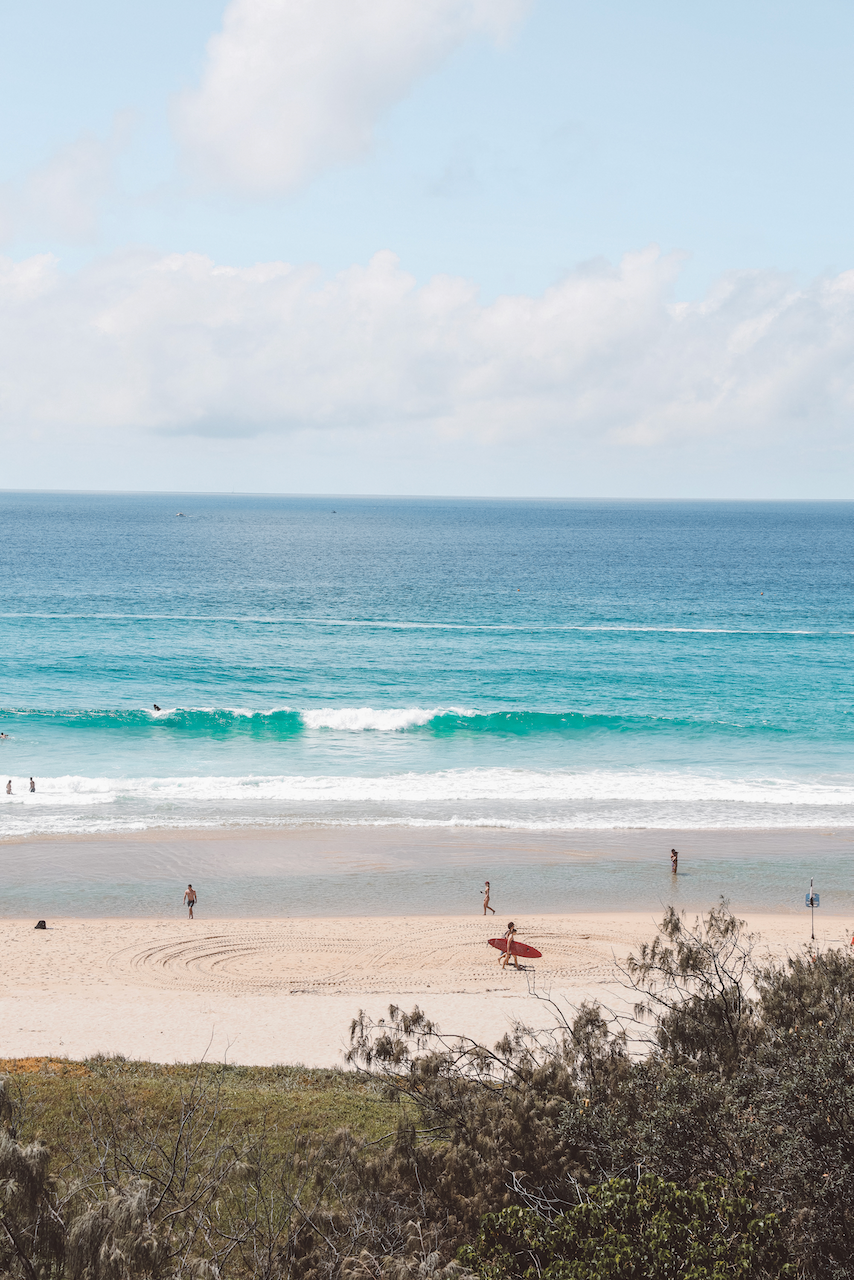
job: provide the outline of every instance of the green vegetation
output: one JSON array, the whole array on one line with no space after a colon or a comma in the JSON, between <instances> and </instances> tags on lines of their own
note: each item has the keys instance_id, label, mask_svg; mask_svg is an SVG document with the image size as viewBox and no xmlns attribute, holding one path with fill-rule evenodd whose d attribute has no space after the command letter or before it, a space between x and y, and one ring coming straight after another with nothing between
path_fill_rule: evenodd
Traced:
<instances>
[{"instance_id":1,"label":"green vegetation","mask_svg":"<svg viewBox=\"0 0 854 1280\"><path fill-rule=\"evenodd\" d=\"M639 1021L620 1027L592 1005L569 1014L547 1000L538 1007L546 1031L518 1027L493 1049L441 1033L422 1012L393 1009L377 1024L361 1015L353 1023L349 1072L207 1066L168 1068L101 1058L83 1064L9 1063L0 1103L0 1273L37 1280L130 1280L137 1277L287 1277L293 1280L614 1280L811 1277L833 1280L854 1276L854 963L849 952L804 953L782 966L766 963L723 903L693 927L669 910L656 940L628 963L626 978L636 992Z\"/></svg>"},{"instance_id":2,"label":"green vegetation","mask_svg":"<svg viewBox=\"0 0 854 1280\"><path fill-rule=\"evenodd\" d=\"M776 1215L756 1216L750 1199L719 1180L699 1184L696 1190L686 1191L648 1174L638 1180L614 1179L592 1188L584 1201L549 1219L532 1210L514 1207L484 1219L476 1245L462 1247L459 1257L485 1280L521 1275L527 1280L624 1280L669 1280L672 1276L690 1280L761 1275L794 1276Z\"/></svg>"},{"instance_id":3,"label":"green vegetation","mask_svg":"<svg viewBox=\"0 0 854 1280\"><path fill-rule=\"evenodd\" d=\"M213 1064L166 1066L101 1056L82 1063L37 1059L0 1061L0 1075L6 1075L6 1090L28 1137L50 1141L55 1165L60 1156L73 1168L95 1159L98 1143L94 1141L116 1117L125 1135L144 1132L150 1123L175 1123L189 1099L215 1100L234 1134L264 1127L272 1143L276 1136L287 1148L297 1130L328 1134L345 1127L363 1139L377 1140L397 1125L396 1117L380 1084L360 1075L341 1071L295 1067L250 1067Z\"/></svg>"},{"instance_id":4,"label":"green vegetation","mask_svg":"<svg viewBox=\"0 0 854 1280\"><path fill-rule=\"evenodd\" d=\"M338 1198L334 1178L352 1150L368 1150L395 1128L409 1107L405 1100L389 1100L379 1083L354 1073L296 1068L252 1068L212 1065L168 1067L101 1057L82 1063L7 1061L0 1103L0 1274L27 1276L137 1277L183 1274L277 1275L285 1259L299 1256L302 1236L313 1240L306 1221L319 1222Z\"/></svg>"}]
</instances>

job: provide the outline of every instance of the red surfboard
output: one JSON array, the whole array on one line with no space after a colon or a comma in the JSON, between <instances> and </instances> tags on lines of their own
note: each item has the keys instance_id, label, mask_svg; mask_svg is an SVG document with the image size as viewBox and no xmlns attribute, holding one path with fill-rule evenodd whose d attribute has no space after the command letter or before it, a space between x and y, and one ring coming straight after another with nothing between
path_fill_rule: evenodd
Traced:
<instances>
[{"instance_id":1,"label":"red surfboard","mask_svg":"<svg viewBox=\"0 0 854 1280\"><path fill-rule=\"evenodd\" d=\"M510 954L526 958L541 958L542 953L533 947L523 943L513 940L510 944ZM488 939L489 945L503 952L507 951L507 940L503 938Z\"/></svg>"}]
</instances>

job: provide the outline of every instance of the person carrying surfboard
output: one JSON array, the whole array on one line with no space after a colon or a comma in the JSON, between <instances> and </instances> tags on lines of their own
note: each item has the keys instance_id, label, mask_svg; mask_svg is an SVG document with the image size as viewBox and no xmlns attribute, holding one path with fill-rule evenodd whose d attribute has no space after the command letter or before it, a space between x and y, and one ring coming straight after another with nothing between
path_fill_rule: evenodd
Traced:
<instances>
[{"instance_id":1,"label":"person carrying surfboard","mask_svg":"<svg viewBox=\"0 0 854 1280\"><path fill-rule=\"evenodd\" d=\"M507 945L504 954L500 957L499 964L506 968L511 957L511 947L517 931L514 922L510 921L504 935ZM519 969L518 957L515 953L512 956L516 968Z\"/></svg>"}]
</instances>

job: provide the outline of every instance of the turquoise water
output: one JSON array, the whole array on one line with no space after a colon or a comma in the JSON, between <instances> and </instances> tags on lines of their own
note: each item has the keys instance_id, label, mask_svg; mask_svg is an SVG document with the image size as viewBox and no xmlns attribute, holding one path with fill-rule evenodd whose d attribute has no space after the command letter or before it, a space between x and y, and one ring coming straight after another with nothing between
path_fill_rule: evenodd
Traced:
<instances>
[{"instance_id":1,"label":"turquoise water","mask_svg":"<svg viewBox=\"0 0 854 1280\"><path fill-rule=\"evenodd\" d=\"M0 494L2 688L0 692L0 765L14 792L0 795L0 835L133 831L161 827L387 824L519 828L842 826L854 824L854 689L850 672L854 626L854 503L676 503L22 494Z\"/></svg>"}]
</instances>

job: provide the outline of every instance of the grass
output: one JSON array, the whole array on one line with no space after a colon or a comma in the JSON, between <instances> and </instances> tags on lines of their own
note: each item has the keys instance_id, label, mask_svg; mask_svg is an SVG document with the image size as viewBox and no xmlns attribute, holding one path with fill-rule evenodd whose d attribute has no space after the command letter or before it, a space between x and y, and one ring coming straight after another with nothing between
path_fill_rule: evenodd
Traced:
<instances>
[{"instance_id":1,"label":"grass","mask_svg":"<svg viewBox=\"0 0 854 1280\"><path fill-rule=\"evenodd\" d=\"M20 1143L41 1139L52 1149L54 1169L79 1170L91 1164L113 1132L131 1146L148 1143L154 1134L166 1145L178 1129L191 1099L208 1118L215 1115L217 1139L238 1142L262 1133L269 1150L284 1153L303 1135L321 1140L346 1127L362 1141L378 1141L395 1130L402 1116L400 1101L390 1099L379 1086L352 1072L335 1069L311 1069L297 1066L255 1067L203 1064L162 1065L101 1056L80 1062L51 1058L0 1059L0 1071L14 1107L13 1133Z\"/></svg>"}]
</instances>

